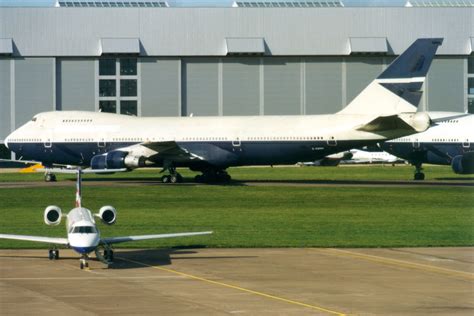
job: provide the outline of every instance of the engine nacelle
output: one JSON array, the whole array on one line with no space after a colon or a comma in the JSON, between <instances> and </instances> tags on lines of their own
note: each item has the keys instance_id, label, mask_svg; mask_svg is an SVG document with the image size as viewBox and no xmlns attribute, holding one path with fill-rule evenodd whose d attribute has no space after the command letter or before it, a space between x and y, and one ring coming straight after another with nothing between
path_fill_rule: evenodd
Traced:
<instances>
[{"instance_id":1,"label":"engine nacelle","mask_svg":"<svg viewBox=\"0 0 474 316\"><path fill-rule=\"evenodd\" d=\"M94 214L99 217L104 224L109 225L113 225L116 221L116 217L117 213L115 208L111 206L104 206L99 210L99 214Z\"/></svg>"},{"instance_id":2,"label":"engine nacelle","mask_svg":"<svg viewBox=\"0 0 474 316\"><path fill-rule=\"evenodd\" d=\"M106 154L94 156L91 160L91 169L121 169L125 168L130 169L134 169L140 167L144 167L146 164L146 158L142 156L137 156L131 155L127 152L121 151L113 151Z\"/></svg>"},{"instance_id":3,"label":"engine nacelle","mask_svg":"<svg viewBox=\"0 0 474 316\"><path fill-rule=\"evenodd\" d=\"M454 172L458 174L473 174L474 172L474 152L468 152L461 155L455 156L452 160L451 165Z\"/></svg>"},{"instance_id":4,"label":"engine nacelle","mask_svg":"<svg viewBox=\"0 0 474 316\"><path fill-rule=\"evenodd\" d=\"M62 216L62 212L60 207L52 205L46 208L44 212L44 222L48 225L55 226L60 224Z\"/></svg>"}]
</instances>

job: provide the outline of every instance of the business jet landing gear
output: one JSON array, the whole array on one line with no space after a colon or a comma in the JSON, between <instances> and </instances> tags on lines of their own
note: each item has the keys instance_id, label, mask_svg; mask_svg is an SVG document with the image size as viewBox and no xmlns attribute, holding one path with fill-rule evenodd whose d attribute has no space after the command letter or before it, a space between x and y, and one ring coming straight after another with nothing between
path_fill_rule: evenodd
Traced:
<instances>
[{"instance_id":1,"label":"business jet landing gear","mask_svg":"<svg viewBox=\"0 0 474 316\"><path fill-rule=\"evenodd\" d=\"M227 183L231 181L231 177L225 170L209 169L208 170L204 170L202 175L198 175L195 177L195 181L201 183Z\"/></svg>"},{"instance_id":2,"label":"business jet landing gear","mask_svg":"<svg viewBox=\"0 0 474 316\"><path fill-rule=\"evenodd\" d=\"M183 177L177 171L176 173L176 168L172 167L167 168L167 169L170 173L170 175L163 175L161 179L163 183L182 183L183 181Z\"/></svg>"},{"instance_id":3,"label":"business jet landing gear","mask_svg":"<svg viewBox=\"0 0 474 316\"><path fill-rule=\"evenodd\" d=\"M424 180L425 178L425 174L421 171L423 170L422 165L421 163L416 163L415 165L415 169L414 180Z\"/></svg>"},{"instance_id":4,"label":"business jet landing gear","mask_svg":"<svg viewBox=\"0 0 474 316\"><path fill-rule=\"evenodd\" d=\"M80 259L80 268L81 270L85 268L89 268L89 264L88 262L89 258L87 254L83 254Z\"/></svg>"},{"instance_id":5,"label":"business jet landing gear","mask_svg":"<svg viewBox=\"0 0 474 316\"><path fill-rule=\"evenodd\" d=\"M55 174L54 174L50 172L46 172L44 178L45 182L55 182L57 181L56 178Z\"/></svg>"},{"instance_id":6,"label":"business jet landing gear","mask_svg":"<svg viewBox=\"0 0 474 316\"><path fill-rule=\"evenodd\" d=\"M58 260L59 258L59 250L57 249L50 249L49 252L49 257L48 255L49 260Z\"/></svg>"},{"instance_id":7,"label":"business jet landing gear","mask_svg":"<svg viewBox=\"0 0 474 316\"><path fill-rule=\"evenodd\" d=\"M107 267L108 269L113 262L114 258L114 253L110 246L106 245L103 245L96 248L95 252L97 259L98 259L103 263L107 265Z\"/></svg>"}]
</instances>

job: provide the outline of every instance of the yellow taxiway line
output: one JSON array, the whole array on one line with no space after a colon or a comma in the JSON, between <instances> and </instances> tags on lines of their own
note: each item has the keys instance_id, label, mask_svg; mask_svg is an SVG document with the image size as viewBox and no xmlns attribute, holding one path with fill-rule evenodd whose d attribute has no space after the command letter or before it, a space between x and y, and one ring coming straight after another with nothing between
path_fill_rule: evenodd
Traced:
<instances>
[{"instance_id":1,"label":"yellow taxiway line","mask_svg":"<svg viewBox=\"0 0 474 316\"><path fill-rule=\"evenodd\" d=\"M425 271L432 272L445 275L458 277L469 280L474 280L474 274L472 273L456 270L429 265L417 263L396 259L372 255L364 254L359 252L355 252L347 250L330 248L326 249L316 249L320 252L327 253L332 255L336 255L355 258L378 263L395 266Z\"/></svg>"},{"instance_id":2,"label":"yellow taxiway line","mask_svg":"<svg viewBox=\"0 0 474 316\"><path fill-rule=\"evenodd\" d=\"M186 277L192 279L208 283L225 287L260 296L280 301L287 303L304 307L334 315L344 316L347 314L318 306L317 306L304 303L292 300L261 292L248 289L233 285L196 276L171 269L158 266L153 266L148 264L133 260L125 258L119 257L115 258L122 260L164 271Z\"/></svg>"}]
</instances>

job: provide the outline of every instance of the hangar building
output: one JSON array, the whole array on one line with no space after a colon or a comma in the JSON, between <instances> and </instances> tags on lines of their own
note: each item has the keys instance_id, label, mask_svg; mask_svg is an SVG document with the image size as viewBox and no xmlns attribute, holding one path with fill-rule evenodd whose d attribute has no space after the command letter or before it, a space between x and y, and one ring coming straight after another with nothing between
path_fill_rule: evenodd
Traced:
<instances>
[{"instance_id":1,"label":"hangar building","mask_svg":"<svg viewBox=\"0 0 474 316\"><path fill-rule=\"evenodd\" d=\"M420 106L425 110L472 112L474 108L474 7L472 0L412 0L405 5L370 7L351 6L343 1L282 1L274 0L223 2L213 5L175 5L171 2L152 0L107 1L61 0L46 7L0 7L0 141L38 112L56 110L71 110L104 111L143 116L266 115L333 113L343 108L379 73L418 37L444 37L444 44L439 50L424 88L426 92Z\"/></svg>"}]
</instances>

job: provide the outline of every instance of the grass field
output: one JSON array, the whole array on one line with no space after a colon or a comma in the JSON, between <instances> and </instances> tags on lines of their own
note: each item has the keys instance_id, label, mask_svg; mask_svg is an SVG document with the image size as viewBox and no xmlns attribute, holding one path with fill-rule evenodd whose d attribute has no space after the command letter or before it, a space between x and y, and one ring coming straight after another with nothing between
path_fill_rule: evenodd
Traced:
<instances>
[{"instance_id":1,"label":"grass field","mask_svg":"<svg viewBox=\"0 0 474 316\"><path fill-rule=\"evenodd\" d=\"M236 181L231 185L125 185L111 187L103 186L88 186L88 182L113 179L146 180L158 179L159 175L156 170L141 171L107 176L86 175L83 190L84 206L97 211L102 205L111 204L118 209L118 224L109 227L99 224L103 236L114 236L188 231L214 230L214 234L210 236L130 243L120 246L133 247L203 246L210 247L390 247L413 246L474 246L474 187L436 186L372 186L368 187L336 186L307 187L293 185L304 181L345 183L343 181L408 180L412 178L413 170L411 166L350 166L352 167L302 168L233 168L229 172ZM59 175L58 179L71 184L65 187L11 188L0 188L0 233L58 236L65 237L64 223L56 227L46 226L43 222L43 209L50 204L59 205L66 213L73 206L75 193L73 175ZM430 166L425 169L428 181L474 181L474 177L455 175L448 167ZM42 174L1 173L0 182L15 181L42 181ZM0 248L44 248L48 245L16 241L0 240ZM280 186L246 186L238 180L246 181L255 180L281 181ZM193 176L191 172L183 171L183 176Z\"/></svg>"}]
</instances>

